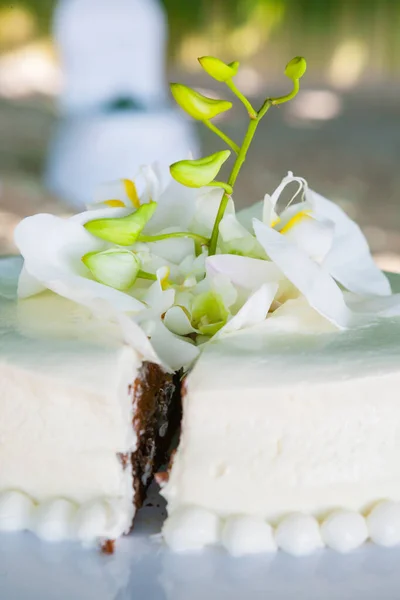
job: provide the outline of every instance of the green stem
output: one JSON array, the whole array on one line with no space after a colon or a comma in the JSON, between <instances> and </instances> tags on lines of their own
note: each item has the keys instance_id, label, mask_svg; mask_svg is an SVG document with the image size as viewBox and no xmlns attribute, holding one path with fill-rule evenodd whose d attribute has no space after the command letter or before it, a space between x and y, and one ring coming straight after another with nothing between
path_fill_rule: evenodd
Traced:
<instances>
[{"instance_id":1,"label":"green stem","mask_svg":"<svg viewBox=\"0 0 400 600\"><path fill-rule=\"evenodd\" d=\"M233 168L228 180L228 185L233 188L241 168L245 162L247 153L257 128L261 120L272 104L271 99L267 99L257 114L256 118L250 121L242 146L234 164ZM222 197L213 229L210 241L209 252L209 256L214 255L216 251L219 234L219 226L227 207L230 196L226 191Z\"/></svg>"},{"instance_id":2,"label":"green stem","mask_svg":"<svg viewBox=\"0 0 400 600\"><path fill-rule=\"evenodd\" d=\"M284 103L294 98L297 94L299 90L300 84L299 85L299 80L295 80L293 81L294 85L292 92L284 96L283 96L276 98L271 99L271 101L272 105L276 105Z\"/></svg>"},{"instance_id":3,"label":"green stem","mask_svg":"<svg viewBox=\"0 0 400 600\"><path fill-rule=\"evenodd\" d=\"M155 281L157 280L157 276L151 273L148 273L141 270L139 270L137 277L141 279Z\"/></svg>"},{"instance_id":4,"label":"green stem","mask_svg":"<svg viewBox=\"0 0 400 600\"><path fill-rule=\"evenodd\" d=\"M245 106L251 119L253 120L257 119L257 112L253 107L249 101L247 99L238 89L235 85L232 80L227 80L225 83L229 88Z\"/></svg>"},{"instance_id":5,"label":"green stem","mask_svg":"<svg viewBox=\"0 0 400 600\"><path fill-rule=\"evenodd\" d=\"M137 242L150 243L169 239L178 238L191 238L198 242L202 245L207 245L209 241L207 238L198 234L190 232L174 232L170 233L157 235L151 236L153 235L142 235L138 238Z\"/></svg>"},{"instance_id":6,"label":"green stem","mask_svg":"<svg viewBox=\"0 0 400 600\"><path fill-rule=\"evenodd\" d=\"M233 190L232 191L232 187L227 183L218 181L215 181L215 180L206 185L206 187L218 187L223 188L228 195L231 195Z\"/></svg>"},{"instance_id":7,"label":"green stem","mask_svg":"<svg viewBox=\"0 0 400 600\"><path fill-rule=\"evenodd\" d=\"M237 154L239 153L240 149L238 145L228 136L212 123L208 120L204 120L203 122L206 127L208 128L218 136Z\"/></svg>"}]
</instances>

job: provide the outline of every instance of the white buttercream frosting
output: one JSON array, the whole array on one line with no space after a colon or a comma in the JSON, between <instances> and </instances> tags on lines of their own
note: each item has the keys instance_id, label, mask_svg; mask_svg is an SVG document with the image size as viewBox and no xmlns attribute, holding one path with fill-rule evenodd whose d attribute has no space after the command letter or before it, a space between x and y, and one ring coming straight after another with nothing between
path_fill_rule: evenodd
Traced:
<instances>
[{"instance_id":1,"label":"white buttercream frosting","mask_svg":"<svg viewBox=\"0 0 400 600\"><path fill-rule=\"evenodd\" d=\"M264 553L272 553L277 550L277 546L272 527L267 523L259 518L248 516L234 516L227 519L222 528L221 539L222 546L232 555L237 557L245 555Z\"/></svg>"},{"instance_id":2,"label":"white buttercream frosting","mask_svg":"<svg viewBox=\"0 0 400 600\"><path fill-rule=\"evenodd\" d=\"M166 521L163 528L163 536L167 544L176 552L200 551L207 546L215 544L219 541L220 533L220 522L218 516L212 512L199 507L186 507L177 512Z\"/></svg>"},{"instance_id":3,"label":"white buttercream frosting","mask_svg":"<svg viewBox=\"0 0 400 600\"><path fill-rule=\"evenodd\" d=\"M339 510L331 514L323 523L321 527L322 538L327 546L339 552L344 553L350 552L363 544L368 539L369 535L365 518L359 513L351 511Z\"/></svg>"},{"instance_id":4,"label":"white buttercream frosting","mask_svg":"<svg viewBox=\"0 0 400 600\"><path fill-rule=\"evenodd\" d=\"M279 524L276 530L275 536L277 544L284 551L295 556L305 556L312 553L316 550L323 547L323 543L319 526L317 520L310 515L295 513L283 519Z\"/></svg>"},{"instance_id":5,"label":"white buttercream frosting","mask_svg":"<svg viewBox=\"0 0 400 600\"><path fill-rule=\"evenodd\" d=\"M126 507L123 499L119 500L102 498L87 502L80 505L64 498L54 498L41 502L37 502L27 495L18 491L5 491L0 494L0 532L29 530L44 541L56 542L68 539L73 540L78 540L86 544L92 544L99 541L118 538L126 527Z\"/></svg>"},{"instance_id":6,"label":"white buttercream frosting","mask_svg":"<svg viewBox=\"0 0 400 600\"><path fill-rule=\"evenodd\" d=\"M276 312L256 328L208 344L186 381L180 446L174 459L168 482L161 492L167 499L170 518L175 518L185 506L196 506L219 515L222 524L239 515L255 518L274 526L277 547L296 555L309 553L324 544L340 552L346 552L362 544L368 537L380 544L388 545L400 543L400 474L398 457L400 453L398 390L400 386L400 318L377 319L368 327L339 332L321 326L321 318L299 298ZM383 497L395 503L378 505L365 520L366 512ZM398 287L399 281L395 279L391 281Z\"/></svg>"},{"instance_id":7,"label":"white buttercream frosting","mask_svg":"<svg viewBox=\"0 0 400 600\"><path fill-rule=\"evenodd\" d=\"M50 500L38 505L32 515L32 522L31 527L38 537L47 541L56 542L61 540L74 538L74 521L77 510L77 506L73 503L67 500L60 498L61 499ZM96 539L96 533L92 538Z\"/></svg>"},{"instance_id":8,"label":"white buttercream frosting","mask_svg":"<svg viewBox=\"0 0 400 600\"><path fill-rule=\"evenodd\" d=\"M31 498L25 494L15 491L4 491L0 493L0 531L16 531L23 530L29 527L31 522L31 515L34 508L34 504Z\"/></svg>"},{"instance_id":9,"label":"white buttercream frosting","mask_svg":"<svg viewBox=\"0 0 400 600\"><path fill-rule=\"evenodd\" d=\"M388 501L382 501L373 508L367 519L368 530L372 541L380 545L390 547L400 544L400 502Z\"/></svg>"}]
</instances>

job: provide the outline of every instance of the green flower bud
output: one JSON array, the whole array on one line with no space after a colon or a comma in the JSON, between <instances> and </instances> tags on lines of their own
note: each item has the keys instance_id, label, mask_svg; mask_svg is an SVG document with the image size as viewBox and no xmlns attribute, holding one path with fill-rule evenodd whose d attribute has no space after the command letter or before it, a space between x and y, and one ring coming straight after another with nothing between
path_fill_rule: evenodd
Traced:
<instances>
[{"instance_id":1,"label":"green flower bud","mask_svg":"<svg viewBox=\"0 0 400 600\"><path fill-rule=\"evenodd\" d=\"M147 223L152 217L157 206L156 202L151 202L142 205L133 213L121 218L109 218L99 219L87 222L84 226L90 233L99 238L109 242L123 246L130 246L136 242L141 232Z\"/></svg>"},{"instance_id":2,"label":"green flower bud","mask_svg":"<svg viewBox=\"0 0 400 600\"><path fill-rule=\"evenodd\" d=\"M208 185L212 182L220 170L223 164L229 157L231 153L228 149L197 160L183 160L175 163L170 166L170 171L173 178L180 183L188 187L192 187L196 188Z\"/></svg>"},{"instance_id":3,"label":"green flower bud","mask_svg":"<svg viewBox=\"0 0 400 600\"><path fill-rule=\"evenodd\" d=\"M172 83L170 87L173 97L179 106L194 119L203 121L211 119L219 114L228 110L232 107L232 103L228 101L209 98L182 84Z\"/></svg>"},{"instance_id":4,"label":"green flower bud","mask_svg":"<svg viewBox=\"0 0 400 600\"><path fill-rule=\"evenodd\" d=\"M228 64L217 58L210 56L205 56L198 59L200 64L205 71L212 77L218 81L225 82L233 78L237 73L239 66L239 62L236 61Z\"/></svg>"},{"instance_id":5,"label":"green flower bud","mask_svg":"<svg viewBox=\"0 0 400 600\"><path fill-rule=\"evenodd\" d=\"M288 63L285 69L285 75L293 81L298 80L304 75L306 71L307 65L305 58L301 57L295 57Z\"/></svg>"},{"instance_id":6,"label":"green flower bud","mask_svg":"<svg viewBox=\"0 0 400 600\"><path fill-rule=\"evenodd\" d=\"M222 297L214 292L205 292L195 297L192 307L192 326L204 335L211 336L215 335L226 323L228 319L229 313L223 302Z\"/></svg>"},{"instance_id":7,"label":"green flower bud","mask_svg":"<svg viewBox=\"0 0 400 600\"><path fill-rule=\"evenodd\" d=\"M132 252L128 250L114 249L110 249L102 252L92 252L83 256L82 260L91 272L94 278L99 282L121 291L125 291L132 287L136 280L141 266L139 258Z\"/></svg>"}]
</instances>

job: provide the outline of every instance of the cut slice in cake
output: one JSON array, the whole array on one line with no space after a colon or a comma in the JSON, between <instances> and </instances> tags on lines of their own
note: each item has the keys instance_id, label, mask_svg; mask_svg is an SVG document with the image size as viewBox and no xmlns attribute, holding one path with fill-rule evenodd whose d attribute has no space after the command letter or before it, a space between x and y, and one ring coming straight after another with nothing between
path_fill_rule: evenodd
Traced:
<instances>
[{"instance_id":1,"label":"cut slice in cake","mask_svg":"<svg viewBox=\"0 0 400 600\"><path fill-rule=\"evenodd\" d=\"M255 329L209 343L185 382L181 440L163 494L168 501L169 517L164 527L165 540L177 550L196 549L204 545L221 542L234 553L256 551L259 546L272 549L277 545L295 554L307 553L325 543L346 549L363 542L369 536L376 540L388 539L400 544L400 504L382 505L366 519L373 507L383 500L400 502L400 318L378 320L368 327L337 332L300 299L288 303ZM398 532L385 539L387 530ZM376 529L367 532L372 522Z\"/></svg>"},{"instance_id":2,"label":"cut slice in cake","mask_svg":"<svg viewBox=\"0 0 400 600\"><path fill-rule=\"evenodd\" d=\"M8 262L8 278L0 298L0 530L30 529L47 540L78 539L88 543L114 540L130 530L135 514L153 474L165 460L165 454L170 438L169 424L176 408L172 376L164 372L158 365L145 362L137 352L122 341L119 328L92 318L88 310L50 292L45 292L30 299L17 302L12 296L12 276L17 279L19 264Z\"/></svg>"}]
</instances>

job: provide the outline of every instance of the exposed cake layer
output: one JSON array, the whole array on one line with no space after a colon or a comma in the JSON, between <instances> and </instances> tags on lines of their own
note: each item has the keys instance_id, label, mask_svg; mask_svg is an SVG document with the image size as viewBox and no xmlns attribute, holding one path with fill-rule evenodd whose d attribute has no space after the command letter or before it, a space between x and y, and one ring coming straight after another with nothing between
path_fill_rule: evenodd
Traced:
<instances>
[{"instance_id":1,"label":"exposed cake layer","mask_svg":"<svg viewBox=\"0 0 400 600\"><path fill-rule=\"evenodd\" d=\"M400 384L400 319L382 320L364 329L340 332L325 330L313 311L298 302L298 310L283 308L252 332L235 335L209 345L186 380L181 440L164 493L168 501L168 511L172 517L188 507L205 509L223 520L233 516L252 516L263 520L274 526L289 514L301 512L320 519L337 509L364 513L382 499L400 501L400 407L398 391Z\"/></svg>"},{"instance_id":2,"label":"exposed cake layer","mask_svg":"<svg viewBox=\"0 0 400 600\"><path fill-rule=\"evenodd\" d=\"M7 510L0 510L0 529L10 527L7 515L13 512L11 498L29 498L40 517L51 521L54 502L63 515L53 517L55 522L66 521L65 513L77 513L77 521L66 537L114 538L129 530L144 488L150 481L154 468L158 468L163 442L166 438L173 388L172 379L157 366L148 364L130 347L123 343L118 327L95 320L87 310L49 292L45 292L28 300L17 301L0 297L0 493ZM40 534L31 513L27 518L23 510L22 528L33 528ZM89 533L81 533L77 524L83 513L82 520L90 522ZM59 505L59 499L66 499L70 507ZM10 496L10 492L18 492L19 496ZM43 506L43 515L36 510Z\"/></svg>"}]
</instances>

